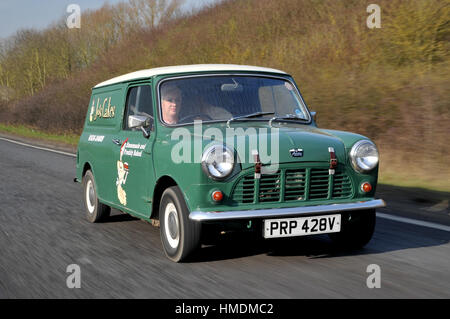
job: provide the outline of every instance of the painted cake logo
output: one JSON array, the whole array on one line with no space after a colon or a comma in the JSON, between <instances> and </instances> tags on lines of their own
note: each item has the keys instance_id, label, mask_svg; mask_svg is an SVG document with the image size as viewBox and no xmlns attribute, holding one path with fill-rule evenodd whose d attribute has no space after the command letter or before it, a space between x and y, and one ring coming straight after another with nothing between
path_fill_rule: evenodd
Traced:
<instances>
[{"instance_id":1,"label":"painted cake logo","mask_svg":"<svg viewBox=\"0 0 450 319\"><path fill-rule=\"evenodd\" d=\"M97 118L111 118L115 117L115 111L116 107L115 106L111 106L111 97L104 99L102 104L100 104L100 100L98 97L97 101L97 105L95 107L95 102L93 99L89 118L90 122L97 120Z\"/></svg>"},{"instance_id":2,"label":"painted cake logo","mask_svg":"<svg viewBox=\"0 0 450 319\"><path fill-rule=\"evenodd\" d=\"M129 170L128 163L123 161L122 159L128 139L128 137L122 144L120 151L120 157L118 162L117 160L117 166L118 176L116 181L117 191L117 195L119 200L122 205L126 206L127 202L126 193L122 187L122 185L125 185Z\"/></svg>"}]
</instances>

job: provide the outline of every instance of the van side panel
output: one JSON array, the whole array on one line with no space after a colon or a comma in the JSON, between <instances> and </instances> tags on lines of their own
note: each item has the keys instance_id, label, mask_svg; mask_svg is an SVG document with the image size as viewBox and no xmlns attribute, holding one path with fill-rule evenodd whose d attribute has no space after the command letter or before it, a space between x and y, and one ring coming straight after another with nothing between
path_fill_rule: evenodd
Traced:
<instances>
[{"instance_id":1,"label":"van side panel","mask_svg":"<svg viewBox=\"0 0 450 319\"><path fill-rule=\"evenodd\" d=\"M110 202L116 188L117 170L112 159L113 152L117 150L120 146L112 142L118 137L122 121L124 109L124 85L120 84L111 86L93 89L90 102L87 113L83 131L78 146L77 171L77 177L81 182L83 170L86 163L90 164L96 183L97 195L100 201L105 202Z\"/></svg>"}]
</instances>

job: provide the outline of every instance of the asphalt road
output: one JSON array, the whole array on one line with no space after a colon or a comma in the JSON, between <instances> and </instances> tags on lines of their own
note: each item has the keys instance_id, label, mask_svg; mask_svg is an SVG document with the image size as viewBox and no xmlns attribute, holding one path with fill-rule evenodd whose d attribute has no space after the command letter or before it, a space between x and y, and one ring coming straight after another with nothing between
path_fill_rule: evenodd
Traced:
<instances>
[{"instance_id":1,"label":"asphalt road","mask_svg":"<svg viewBox=\"0 0 450 319\"><path fill-rule=\"evenodd\" d=\"M163 255L158 228L114 210L109 222L91 225L84 217L81 184L73 182L75 171L75 158L68 156L30 148L0 140L0 298L450 298L450 232L377 217L376 231L372 240L364 249L352 252L340 251L324 236L255 242L233 238L224 239L219 245L203 247L189 263L174 264ZM436 215L434 221L444 225L448 223L448 203L417 203L417 208L401 202L384 209L383 213L407 217L408 213L417 218ZM69 264L79 264L81 272L81 288L69 289L65 283L69 275L66 271ZM368 277L367 266L377 264L381 271L381 288L368 289L366 282Z\"/></svg>"}]
</instances>

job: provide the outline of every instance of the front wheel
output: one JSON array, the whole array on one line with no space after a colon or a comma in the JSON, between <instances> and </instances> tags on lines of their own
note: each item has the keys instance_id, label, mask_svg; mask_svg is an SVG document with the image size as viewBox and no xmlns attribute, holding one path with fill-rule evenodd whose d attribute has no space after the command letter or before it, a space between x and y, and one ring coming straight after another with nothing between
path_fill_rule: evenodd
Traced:
<instances>
[{"instance_id":1,"label":"front wheel","mask_svg":"<svg viewBox=\"0 0 450 319\"><path fill-rule=\"evenodd\" d=\"M161 198L159 214L160 224L160 234L163 247L165 253L168 258L175 262L183 261L186 257L198 248L200 244L201 226L200 222L194 222L189 219L189 212L181 191L176 185L165 190Z\"/></svg>"},{"instance_id":2,"label":"front wheel","mask_svg":"<svg viewBox=\"0 0 450 319\"><path fill-rule=\"evenodd\" d=\"M340 233L332 233L328 235L337 245L343 248L356 249L364 247L371 239L374 232L376 220L376 214L375 210L366 210L362 211L358 211L342 214L341 229Z\"/></svg>"}]
</instances>

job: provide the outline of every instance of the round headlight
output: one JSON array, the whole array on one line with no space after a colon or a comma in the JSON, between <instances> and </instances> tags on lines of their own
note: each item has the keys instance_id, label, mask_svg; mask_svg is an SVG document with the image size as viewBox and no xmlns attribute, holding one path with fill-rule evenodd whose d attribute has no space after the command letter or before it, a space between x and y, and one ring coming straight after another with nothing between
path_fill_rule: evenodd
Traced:
<instances>
[{"instance_id":1,"label":"round headlight","mask_svg":"<svg viewBox=\"0 0 450 319\"><path fill-rule=\"evenodd\" d=\"M374 143L368 140L361 140L354 144L350 152L350 157L353 168L357 171L364 173L369 171L376 167L378 163L379 158L378 151Z\"/></svg>"},{"instance_id":2,"label":"round headlight","mask_svg":"<svg viewBox=\"0 0 450 319\"><path fill-rule=\"evenodd\" d=\"M215 180L220 180L226 178L233 171L234 165L234 154L227 146L223 145L213 145L206 150L203 154L202 159L202 167L205 173L211 178Z\"/></svg>"}]
</instances>

